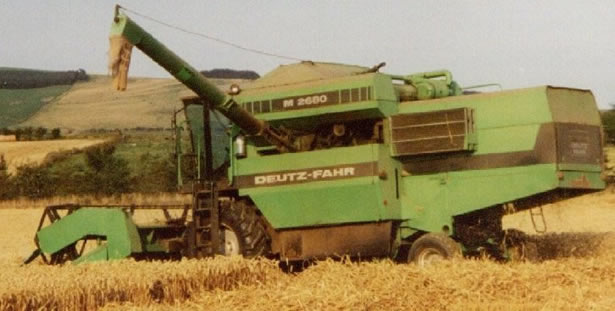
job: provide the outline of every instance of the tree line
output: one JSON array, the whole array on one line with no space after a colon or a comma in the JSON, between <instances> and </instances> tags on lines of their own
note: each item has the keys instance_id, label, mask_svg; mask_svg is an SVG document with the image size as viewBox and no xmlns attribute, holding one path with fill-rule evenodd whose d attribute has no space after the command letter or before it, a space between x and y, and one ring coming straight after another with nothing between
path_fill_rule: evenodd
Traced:
<instances>
[{"instance_id":1,"label":"tree line","mask_svg":"<svg viewBox=\"0 0 615 311\"><path fill-rule=\"evenodd\" d=\"M0 89L21 89L38 88L59 85L71 85L78 81L85 81L89 80L89 77L84 69L65 71L51 71L33 70L9 68L7 69L0 69Z\"/></svg>"},{"instance_id":2,"label":"tree line","mask_svg":"<svg viewBox=\"0 0 615 311\"><path fill-rule=\"evenodd\" d=\"M607 143L615 144L615 110L611 109L611 110L601 112L601 117L604 130L606 138Z\"/></svg>"},{"instance_id":3,"label":"tree line","mask_svg":"<svg viewBox=\"0 0 615 311\"><path fill-rule=\"evenodd\" d=\"M2 128L0 130L0 135L15 135L16 141L28 141L39 140L54 139L58 139L62 137L60 128L54 128L50 130L44 127L24 127L22 128L14 128L16 129Z\"/></svg>"}]
</instances>

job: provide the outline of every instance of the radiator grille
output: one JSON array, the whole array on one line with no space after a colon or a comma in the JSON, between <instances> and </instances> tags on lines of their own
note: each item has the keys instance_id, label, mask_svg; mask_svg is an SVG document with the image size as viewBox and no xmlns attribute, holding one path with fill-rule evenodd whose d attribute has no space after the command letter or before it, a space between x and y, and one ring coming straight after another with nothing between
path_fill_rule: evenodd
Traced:
<instances>
[{"instance_id":1,"label":"radiator grille","mask_svg":"<svg viewBox=\"0 0 615 311\"><path fill-rule=\"evenodd\" d=\"M394 156L416 155L471 150L475 147L470 136L474 133L473 110L468 108L457 108L453 109L419 113L402 114L391 117L391 124L393 151Z\"/></svg>"}]
</instances>

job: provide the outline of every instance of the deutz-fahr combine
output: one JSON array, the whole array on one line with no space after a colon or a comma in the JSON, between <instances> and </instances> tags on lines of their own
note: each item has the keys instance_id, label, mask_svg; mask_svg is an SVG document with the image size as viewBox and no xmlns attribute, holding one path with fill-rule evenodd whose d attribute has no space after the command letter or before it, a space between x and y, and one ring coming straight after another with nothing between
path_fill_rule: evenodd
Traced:
<instances>
[{"instance_id":1,"label":"deutz-fahr combine","mask_svg":"<svg viewBox=\"0 0 615 311\"><path fill-rule=\"evenodd\" d=\"M535 249L519 231L502 230L502 218L505 214L536 208L542 205L604 188L602 132L600 117L591 91L550 86L482 93L464 91L446 70L404 75L380 73L381 65L370 67L306 61L280 67L257 80L221 91L201 74L117 9L111 30L112 52L121 71L117 87L122 89L132 47L138 48L197 95L182 99L191 139L191 150L185 153L178 142L177 157L196 157L195 179L178 181L193 194L192 204L185 206L51 206L46 209L35 237L37 251L48 263L81 262L122 258L170 258L211 256L217 254L240 254L247 257L266 256L291 261L340 256L367 258L390 257L422 264L459 255L472 256L484 254L502 260L516 256L529 256ZM167 218L165 223L138 224L132 216L143 209L160 209ZM218 120L229 126L221 131ZM171 208L179 208L181 213L169 213ZM87 241L96 247L82 247Z\"/></svg>"}]
</instances>

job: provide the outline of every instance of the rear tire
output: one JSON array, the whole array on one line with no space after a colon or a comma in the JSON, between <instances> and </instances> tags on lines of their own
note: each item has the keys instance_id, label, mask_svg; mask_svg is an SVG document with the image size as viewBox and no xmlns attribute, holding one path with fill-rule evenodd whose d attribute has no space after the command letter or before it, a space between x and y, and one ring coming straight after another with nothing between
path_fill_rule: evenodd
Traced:
<instances>
[{"instance_id":1,"label":"rear tire","mask_svg":"<svg viewBox=\"0 0 615 311\"><path fill-rule=\"evenodd\" d=\"M268 255L270 249L265 227L262 222L255 207L242 200L237 201L232 201L222 202L220 220L220 225L221 233L224 237L223 254L228 255L240 255L249 258Z\"/></svg>"},{"instance_id":2,"label":"rear tire","mask_svg":"<svg viewBox=\"0 0 615 311\"><path fill-rule=\"evenodd\" d=\"M459 244L447 235L443 233L426 233L415 241L412 245L408 254L408 262L413 262L422 267L430 266L444 260L455 258L461 258L462 254L461 248Z\"/></svg>"}]
</instances>

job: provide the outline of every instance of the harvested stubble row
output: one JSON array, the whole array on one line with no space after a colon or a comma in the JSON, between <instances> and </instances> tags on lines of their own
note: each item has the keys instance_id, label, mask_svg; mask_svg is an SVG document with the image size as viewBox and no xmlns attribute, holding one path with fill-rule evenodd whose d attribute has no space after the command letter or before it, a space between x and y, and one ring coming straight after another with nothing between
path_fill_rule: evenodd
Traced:
<instances>
[{"instance_id":1,"label":"harvested stubble row","mask_svg":"<svg viewBox=\"0 0 615 311\"><path fill-rule=\"evenodd\" d=\"M171 304L139 304L107 305L106 309L136 310L375 310L612 310L615 303L615 271L615 238L612 234L596 233L570 233L536 236L532 239L545 250L539 256L542 261L537 263L499 263L489 260L460 260L425 269L412 265L394 263L387 260L359 263L327 261L320 262L298 274L283 274L268 279L274 282L245 284L230 291L217 290L197 292L188 300Z\"/></svg>"},{"instance_id":2,"label":"harvested stubble row","mask_svg":"<svg viewBox=\"0 0 615 311\"><path fill-rule=\"evenodd\" d=\"M200 260L185 260L177 262L137 262L130 260L75 266L52 267L40 265L0 269L0 310L23 310L46 309L69 310L91 310L101 307L106 309L157 310L356 310L612 310L615 304L615 239L612 234L586 233L544 235L533 237L547 252L540 255L541 263L499 263L488 260L459 260L424 269L412 264L400 264L385 260L369 262L322 261L297 274L286 274L277 269L277 262L263 259L247 260L237 257L222 257Z\"/></svg>"},{"instance_id":3,"label":"harvested stubble row","mask_svg":"<svg viewBox=\"0 0 615 311\"><path fill-rule=\"evenodd\" d=\"M162 303L171 303L177 300L183 301L195 293L217 289L224 290L231 290L241 285L263 283L267 282L282 275L274 261L250 261L237 257L222 258L199 260L183 260L179 262L137 262L130 260L75 266L69 265L54 267L40 265L9 269L0 269L0 310L35 310L42 309L65 310L93 310L110 303L122 303L129 302L135 304Z\"/></svg>"}]
</instances>

